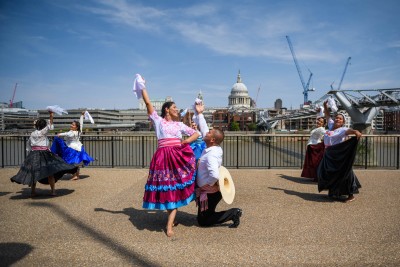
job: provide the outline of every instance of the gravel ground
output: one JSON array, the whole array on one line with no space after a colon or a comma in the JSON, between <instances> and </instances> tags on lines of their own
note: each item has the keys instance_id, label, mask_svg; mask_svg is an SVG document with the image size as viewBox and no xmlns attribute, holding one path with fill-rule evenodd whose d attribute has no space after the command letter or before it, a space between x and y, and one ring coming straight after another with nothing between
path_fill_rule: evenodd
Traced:
<instances>
[{"instance_id":1,"label":"gravel ground","mask_svg":"<svg viewBox=\"0 0 400 267\"><path fill-rule=\"evenodd\" d=\"M181 223L175 228L175 236L169 239L164 232L167 216L166 212L142 210L141 205L147 169L114 169L86 168L81 171L82 179L75 181L69 180L70 176L66 176L56 184L58 197L49 197L49 186L38 184L37 197L33 199L29 198L31 188L10 182L9 178L17 172L17 168L0 169L0 266L186 266L190 264L200 266L400 266L400 260L400 170L355 170L363 187L352 203L333 202L326 197L326 192L318 193L316 185L305 178L300 178L301 170L274 169L270 170L230 170L236 186L236 196L232 206L220 202L219 210L234 207L243 208L243 214L240 226L236 229L228 229L228 224L209 228L201 228L197 225L195 203L178 210L177 220Z\"/></svg>"}]
</instances>

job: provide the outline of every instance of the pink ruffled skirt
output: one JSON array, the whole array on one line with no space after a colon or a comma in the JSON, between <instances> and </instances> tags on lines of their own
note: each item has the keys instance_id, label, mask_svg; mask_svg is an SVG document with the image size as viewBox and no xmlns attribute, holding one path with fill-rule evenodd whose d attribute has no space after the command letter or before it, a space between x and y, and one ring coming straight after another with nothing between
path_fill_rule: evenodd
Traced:
<instances>
[{"instance_id":1,"label":"pink ruffled skirt","mask_svg":"<svg viewBox=\"0 0 400 267\"><path fill-rule=\"evenodd\" d=\"M195 199L195 172L196 170L194 153L189 144L181 144L180 139L170 138L159 140L159 146L152 158L150 165L149 173L147 182L145 186L145 190L143 200L143 208L148 209L170 210L187 205Z\"/></svg>"}]
</instances>

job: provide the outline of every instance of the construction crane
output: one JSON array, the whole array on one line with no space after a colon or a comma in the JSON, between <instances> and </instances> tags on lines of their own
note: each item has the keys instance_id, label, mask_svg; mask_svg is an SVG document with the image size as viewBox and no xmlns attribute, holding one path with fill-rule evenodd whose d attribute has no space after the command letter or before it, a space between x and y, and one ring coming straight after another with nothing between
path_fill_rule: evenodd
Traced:
<instances>
[{"instance_id":1,"label":"construction crane","mask_svg":"<svg viewBox=\"0 0 400 267\"><path fill-rule=\"evenodd\" d=\"M260 85L258 88L256 97L254 103L255 101L255 107L257 107L259 92L260 92L261 84Z\"/></svg>"},{"instance_id":2,"label":"construction crane","mask_svg":"<svg viewBox=\"0 0 400 267\"><path fill-rule=\"evenodd\" d=\"M289 37L290 36L286 36L287 41L292 54L293 58L295 64L301 81L303 87L304 103L305 104L309 104L308 97L308 93L309 91L313 91L316 89L312 88L309 88L310 82L313 75L313 74L309 69L310 75L306 85L306 83L304 81L304 79L295 54L291 41Z\"/></svg>"},{"instance_id":3,"label":"construction crane","mask_svg":"<svg viewBox=\"0 0 400 267\"><path fill-rule=\"evenodd\" d=\"M343 73L339 84L337 90L340 90L342 82L343 82L344 77L347 70L347 68L350 62L351 58L352 57L348 57L345 67L344 71Z\"/></svg>"},{"instance_id":4,"label":"construction crane","mask_svg":"<svg viewBox=\"0 0 400 267\"><path fill-rule=\"evenodd\" d=\"M350 63L351 57L348 57L343 73L339 84L337 89L336 90L340 90L342 82L343 82L344 77L347 70L347 68ZM332 90L335 90L333 87L334 81L333 81L330 86Z\"/></svg>"},{"instance_id":5,"label":"construction crane","mask_svg":"<svg viewBox=\"0 0 400 267\"><path fill-rule=\"evenodd\" d=\"M10 105L9 105L11 109L13 106L13 104L16 91L18 83L16 83L14 87L13 93L12 97L10 101Z\"/></svg>"}]
</instances>

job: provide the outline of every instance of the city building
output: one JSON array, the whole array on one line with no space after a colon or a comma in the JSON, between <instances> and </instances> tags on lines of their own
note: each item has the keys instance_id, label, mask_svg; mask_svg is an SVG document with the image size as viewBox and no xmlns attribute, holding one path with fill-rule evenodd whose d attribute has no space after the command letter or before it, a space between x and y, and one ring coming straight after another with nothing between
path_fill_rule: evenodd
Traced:
<instances>
[{"instance_id":1,"label":"city building","mask_svg":"<svg viewBox=\"0 0 400 267\"><path fill-rule=\"evenodd\" d=\"M150 100L152 104L156 111L161 111L162 106L165 102L169 101L173 102L173 98L170 96L168 96L164 99L152 99ZM139 110L145 110L147 109L145 104L143 100L143 98L142 97L139 101Z\"/></svg>"},{"instance_id":2,"label":"city building","mask_svg":"<svg viewBox=\"0 0 400 267\"><path fill-rule=\"evenodd\" d=\"M249 97L248 90L245 84L241 81L240 70L237 76L237 81L232 87L230 94L228 98L228 109L246 108L250 108L251 106L251 98Z\"/></svg>"},{"instance_id":3,"label":"city building","mask_svg":"<svg viewBox=\"0 0 400 267\"><path fill-rule=\"evenodd\" d=\"M249 95L247 87L243 82L239 71L236 78L236 82L232 86L227 94L228 102L226 107L207 107L203 114L210 128L219 128L226 131L231 130L233 125L238 126L238 130L245 131L252 131L257 124L264 121L264 125L258 129L264 131L272 128L268 120L280 118L272 127L277 130L295 132L307 132L315 127L316 114L311 114L309 106L294 110L284 108L282 99L278 98L274 103L274 108L257 108L255 102ZM114 109L92 109L88 110L94 120L94 124L84 120L83 131L146 131L151 130L151 126L143 99L139 99L139 109L118 110ZM28 110L23 108L22 101L13 103L13 109L6 103L0 103L0 119L1 131L32 131L34 120L39 118L48 119L49 115L47 110ZM382 109L373 121L371 127L374 132L396 133L400 132L400 112L399 107ZM54 121L55 131L67 131L74 120L78 121L85 108L67 110L69 114L59 115L55 114ZM172 97L168 96L164 99L156 99L150 100L159 114L163 104L167 101L173 101ZM183 122L190 126L193 110L189 110L183 118ZM352 126L351 117L344 111L338 111L344 114L347 128ZM203 99L202 91L198 93L198 98Z\"/></svg>"},{"instance_id":4,"label":"city building","mask_svg":"<svg viewBox=\"0 0 400 267\"><path fill-rule=\"evenodd\" d=\"M54 113L54 120L53 122L55 130L65 131L69 129L71 124L74 120L78 122L82 113L87 110L92 117L95 123L91 124L89 120L84 120L83 131L91 131L96 130L96 131L119 130L135 130L136 123L143 124L145 125L146 130L148 130L148 118L146 110L130 109L124 110L92 109L83 109L75 109L67 110L68 114L58 115ZM48 119L49 115L48 110L38 110L39 118Z\"/></svg>"},{"instance_id":5,"label":"city building","mask_svg":"<svg viewBox=\"0 0 400 267\"><path fill-rule=\"evenodd\" d=\"M37 111L33 110L29 110L21 108L6 108L0 107L0 127L1 131L17 131L30 130L34 129L33 122L38 119L38 115Z\"/></svg>"},{"instance_id":6,"label":"city building","mask_svg":"<svg viewBox=\"0 0 400 267\"><path fill-rule=\"evenodd\" d=\"M282 109L283 105L282 107L282 100L280 99L276 99L275 104L274 102L274 107L277 111L278 110Z\"/></svg>"}]
</instances>

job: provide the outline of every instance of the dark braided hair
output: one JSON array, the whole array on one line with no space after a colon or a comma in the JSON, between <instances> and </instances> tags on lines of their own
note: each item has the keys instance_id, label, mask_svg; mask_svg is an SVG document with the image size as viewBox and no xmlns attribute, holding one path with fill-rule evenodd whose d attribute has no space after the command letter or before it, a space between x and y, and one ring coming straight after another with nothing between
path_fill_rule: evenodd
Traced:
<instances>
[{"instance_id":1,"label":"dark braided hair","mask_svg":"<svg viewBox=\"0 0 400 267\"><path fill-rule=\"evenodd\" d=\"M166 110L164 109L168 108L168 109L174 104L176 104L174 103L176 102L169 101L165 102L162 106L161 113L161 117L164 118L165 118L166 114Z\"/></svg>"},{"instance_id":2,"label":"dark braided hair","mask_svg":"<svg viewBox=\"0 0 400 267\"><path fill-rule=\"evenodd\" d=\"M44 119L38 119L35 123L35 127L37 130L41 130L47 126L47 121Z\"/></svg>"}]
</instances>

